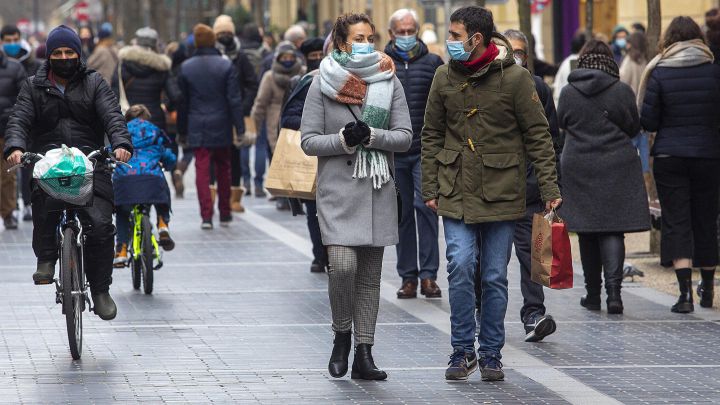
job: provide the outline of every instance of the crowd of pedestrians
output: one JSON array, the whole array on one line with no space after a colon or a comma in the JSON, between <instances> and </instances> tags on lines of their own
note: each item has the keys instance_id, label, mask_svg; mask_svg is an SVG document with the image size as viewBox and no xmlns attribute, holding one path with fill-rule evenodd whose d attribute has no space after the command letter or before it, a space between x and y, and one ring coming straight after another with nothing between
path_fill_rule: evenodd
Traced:
<instances>
[{"instance_id":1,"label":"crowd of pedestrians","mask_svg":"<svg viewBox=\"0 0 720 405\"><path fill-rule=\"evenodd\" d=\"M543 62L532 74L527 65L533 52L523 31L512 29L499 33L489 9L470 5L452 12L443 59L438 54L437 34L422 23L413 9L398 9L381 29L366 14L350 13L339 16L325 37L309 37L301 24L288 27L279 43L252 23L237 28L231 17L221 14L210 25L196 24L187 37L167 44L150 26L137 30L129 44L118 46L111 24L101 24L96 37L91 27L53 29L34 50L13 25L0 30L0 148L4 154L0 176L0 212L7 230L17 229L17 199L23 202L21 219L33 222L33 246L37 259L36 284L52 284L57 260L54 237L59 214L48 210L47 196L31 181L31 171L6 172L27 150L43 153L62 144L95 151L108 143L119 161L129 161L134 168L96 169L94 204L80 213L89 224L86 260L95 311L103 319L113 319L118 311L109 293L113 269L127 266L131 208L137 203L155 206L160 247L171 251L176 242L170 235L172 193L163 171L170 172L176 199L185 197L184 174L194 159L200 228L213 230L216 207L220 226L230 226L234 213L244 213L243 196L265 197L264 173L270 159L283 159L275 151L281 129L300 130L303 153L318 158L316 199L298 201L272 197L278 209L305 214L313 251L312 272L327 272L334 339L328 366L330 376L380 380L388 378L372 357L385 247L396 246L399 299L448 297L451 310L450 360L444 377L462 381L479 368L483 381L504 380L502 361L508 293L508 265L513 247L520 263L521 317L527 343L540 341L557 330L557 324L546 308L543 287L531 280L532 215L556 210L579 241L586 293L579 304L588 310L600 311L603 279L608 314L624 313L621 291L625 253L624 234L650 230L649 205L656 191L662 211L661 263L676 270L680 296L672 312L693 312L692 268L702 269L697 291L702 307L711 307L718 254L717 223L720 187L720 61L720 12L709 11L704 28L688 17L676 17L665 30L657 56L652 58L643 25L615 28L610 39L578 33L571 41L571 54L556 67ZM448 291L438 287L440 216L446 245ZM386 28L389 41L375 41ZM555 76L551 84L541 76Z\"/></svg>"}]
</instances>

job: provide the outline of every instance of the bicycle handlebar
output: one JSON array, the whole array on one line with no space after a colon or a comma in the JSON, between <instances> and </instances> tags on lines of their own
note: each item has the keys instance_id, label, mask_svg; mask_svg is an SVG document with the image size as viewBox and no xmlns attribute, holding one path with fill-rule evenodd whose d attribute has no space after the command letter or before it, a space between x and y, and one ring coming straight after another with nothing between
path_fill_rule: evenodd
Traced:
<instances>
[{"instance_id":1,"label":"bicycle handlebar","mask_svg":"<svg viewBox=\"0 0 720 405\"><path fill-rule=\"evenodd\" d=\"M102 149L93 151L86 157L89 159L93 159L97 162L99 159L104 159L104 163L113 169L118 163L127 166L129 169L133 167L127 163L115 159L114 152L111 152L105 148ZM8 173L20 168L28 166L35 163L44 158L44 155L38 153L28 152L24 152L21 157L21 162L7 169Z\"/></svg>"}]
</instances>

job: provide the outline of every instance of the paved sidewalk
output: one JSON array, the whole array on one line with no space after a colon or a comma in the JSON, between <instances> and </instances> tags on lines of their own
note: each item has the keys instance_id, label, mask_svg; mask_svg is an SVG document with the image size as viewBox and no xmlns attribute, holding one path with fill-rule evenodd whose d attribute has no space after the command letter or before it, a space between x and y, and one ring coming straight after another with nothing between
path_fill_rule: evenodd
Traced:
<instances>
[{"instance_id":1,"label":"paved sidewalk","mask_svg":"<svg viewBox=\"0 0 720 405\"><path fill-rule=\"evenodd\" d=\"M506 326L508 334L504 357L506 382L482 383L478 372L467 382L446 383L444 373L449 353L449 311L444 266L439 280L445 296L442 300L398 300L393 297L399 281L394 269L395 249L386 249L381 305L375 350L377 364L389 372L388 382L370 382L331 378L325 370L332 342L326 275L309 273L310 252L304 217L294 218L264 200L251 198L246 214L238 215L230 228L201 231L196 198L191 193L186 200L175 201L172 228L178 247L165 255L165 266L155 274L155 293L150 297L132 289L128 270L116 270L112 291L120 310L117 319L108 323L86 313L83 359L74 363L69 356L64 319L54 301L54 287L34 286L31 281L34 259L30 246L31 226L23 222L18 231L0 231L0 269L4 276L4 298L0 303L0 403L95 403L124 402L237 403L383 403L387 404L512 403L720 403L720 354L716 349L720 328L717 311L703 310L689 317L670 313L673 297L633 284L623 290L626 312L624 316L588 312L579 306L583 278L576 278L576 289L547 292L548 310L559 320L558 332L537 345L524 343L519 314L521 303L517 261L511 262L510 301Z\"/></svg>"}]
</instances>

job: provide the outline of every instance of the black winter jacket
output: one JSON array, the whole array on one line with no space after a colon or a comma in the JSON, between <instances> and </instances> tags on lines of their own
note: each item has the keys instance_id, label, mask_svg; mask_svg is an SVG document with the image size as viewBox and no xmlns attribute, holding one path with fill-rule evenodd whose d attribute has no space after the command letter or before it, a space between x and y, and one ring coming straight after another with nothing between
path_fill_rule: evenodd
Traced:
<instances>
[{"instance_id":1,"label":"black winter jacket","mask_svg":"<svg viewBox=\"0 0 720 405\"><path fill-rule=\"evenodd\" d=\"M176 82L170 79L171 60L166 56L155 52L147 48L138 46L126 46L119 51L118 56L122 64L123 83L128 101L130 105L139 104L145 105L151 113L151 122L163 130L167 130L165 115L161 105L163 91L172 104L179 103L181 95ZM119 83L117 69L113 75L112 84L113 89L119 98Z\"/></svg>"},{"instance_id":2,"label":"black winter jacket","mask_svg":"<svg viewBox=\"0 0 720 405\"><path fill-rule=\"evenodd\" d=\"M394 60L396 67L396 75L402 84L410 113L413 135L413 139L410 149L404 153L396 153L396 156L417 155L421 150L421 136L427 100L436 69L444 63L439 56L429 52L427 47L422 41L418 40L419 48L418 53L408 61L402 58L393 45L392 41L386 45L385 52Z\"/></svg>"},{"instance_id":3,"label":"black winter jacket","mask_svg":"<svg viewBox=\"0 0 720 405\"><path fill-rule=\"evenodd\" d=\"M7 57L4 53L0 52L0 140L4 137L7 123L18 95L26 78L26 73L24 67L17 61L11 58Z\"/></svg>"},{"instance_id":4,"label":"black winter jacket","mask_svg":"<svg viewBox=\"0 0 720 405\"><path fill-rule=\"evenodd\" d=\"M78 72L68 83L63 95L48 78L49 64L45 62L34 77L26 79L18 96L17 102L9 119L6 134L4 153L6 157L14 150L26 151L31 143L33 152L43 153L62 144L77 147L86 151L100 149L105 145L105 134L107 133L113 150L120 147L132 152L132 141L116 97L100 74L87 68L82 62Z\"/></svg>"},{"instance_id":5,"label":"black winter jacket","mask_svg":"<svg viewBox=\"0 0 720 405\"><path fill-rule=\"evenodd\" d=\"M558 179L561 183L560 157L562 152L563 141L560 134L555 104L554 103L553 94L549 87L541 77L533 75L536 89L541 103L542 103L549 126L549 131L551 135L554 149L555 150ZM534 173L533 165L528 161L527 169L526 205L536 204L542 202L540 191L537 178Z\"/></svg>"},{"instance_id":6,"label":"black winter jacket","mask_svg":"<svg viewBox=\"0 0 720 405\"><path fill-rule=\"evenodd\" d=\"M295 77L291 82L295 82L295 85L291 85L290 92L284 105L281 112L280 124L280 128L286 128L294 130L300 130L302 115L306 98L311 84L315 76L320 73L317 69L300 77Z\"/></svg>"},{"instance_id":7,"label":"black winter jacket","mask_svg":"<svg viewBox=\"0 0 720 405\"><path fill-rule=\"evenodd\" d=\"M239 85L243 102L243 115L249 117L258 91L259 81L254 67L246 53L242 52L240 42L236 37L233 48L227 48L221 44L216 44L216 46L221 53L229 58L233 63L238 73Z\"/></svg>"},{"instance_id":8,"label":"black winter jacket","mask_svg":"<svg viewBox=\"0 0 720 405\"><path fill-rule=\"evenodd\" d=\"M239 84L238 73L231 61L223 57L216 48L198 48L193 56L184 62L181 66L178 78L178 83L183 94L183 101L178 109L178 134L187 135L188 147L216 148L232 146L233 137L232 130L233 124L238 133L244 133L243 101Z\"/></svg>"},{"instance_id":9,"label":"black winter jacket","mask_svg":"<svg viewBox=\"0 0 720 405\"><path fill-rule=\"evenodd\" d=\"M697 66L679 68L657 67L652 71L648 81L641 111L641 124L646 131L658 132L651 152L652 156L665 155L677 157L720 159L720 65L705 63Z\"/></svg>"}]
</instances>

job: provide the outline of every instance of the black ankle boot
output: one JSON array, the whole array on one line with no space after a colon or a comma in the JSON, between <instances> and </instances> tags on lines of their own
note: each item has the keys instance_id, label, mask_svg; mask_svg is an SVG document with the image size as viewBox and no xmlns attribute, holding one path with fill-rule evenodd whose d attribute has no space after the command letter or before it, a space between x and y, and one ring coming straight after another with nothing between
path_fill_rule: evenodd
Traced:
<instances>
[{"instance_id":1,"label":"black ankle boot","mask_svg":"<svg viewBox=\"0 0 720 405\"><path fill-rule=\"evenodd\" d=\"M692 291L692 270L688 268L686 269L676 269L676 276L678 281L680 294L677 303L672 306L671 311L677 313L690 313L694 311Z\"/></svg>"},{"instance_id":2,"label":"black ankle boot","mask_svg":"<svg viewBox=\"0 0 720 405\"><path fill-rule=\"evenodd\" d=\"M375 364L372 356L371 349L372 346L368 344L359 344L355 349L354 361L352 366L351 379L378 380L384 380L387 378L387 374L383 371L378 369Z\"/></svg>"},{"instance_id":3,"label":"black ankle boot","mask_svg":"<svg viewBox=\"0 0 720 405\"><path fill-rule=\"evenodd\" d=\"M606 299L607 306L607 310L608 314L622 314L624 309L621 297L621 286L611 286L606 288L607 296L607 301Z\"/></svg>"},{"instance_id":4,"label":"black ankle boot","mask_svg":"<svg viewBox=\"0 0 720 405\"><path fill-rule=\"evenodd\" d=\"M587 293L585 296L581 297L580 304L584 307L589 310L595 311L599 311L601 308L601 301L600 294L591 294Z\"/></svg>"},{"instance_id":5,"label":"black ankle boot","mask_svg":"<svg viewBox=\"0 0 720 405\"><path fill-rule=\"evenodd\" d=\"M701 270L702 281L699 284L697 288L697 293L700 299L700 306L706 308L710 308L713 306L714 290L714 277L715 269L709 270Z\"/></svg>"},{"instance_id":6,"label":"black ankle boot","mask_svg":"<svg viewBox=\"0 0 720 405\"><path fill-rule=\"evenodd\" d=\"M346 332L336 332L334 340L334 345L328 367L329 372L332 377L337 378L343 377L348 372L348 360L351 349L351 343L352 331Z\"/></svg>"}]
</instances>

